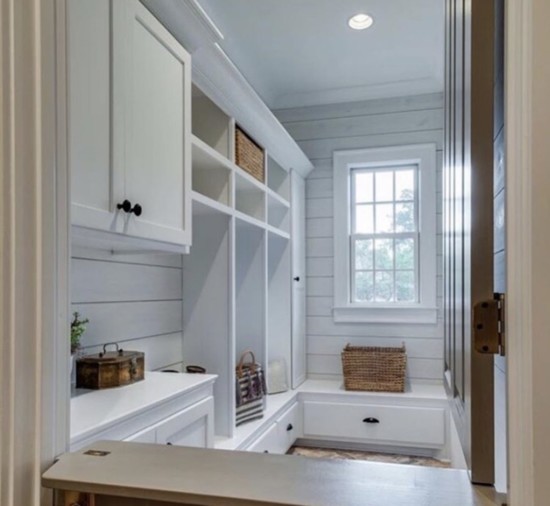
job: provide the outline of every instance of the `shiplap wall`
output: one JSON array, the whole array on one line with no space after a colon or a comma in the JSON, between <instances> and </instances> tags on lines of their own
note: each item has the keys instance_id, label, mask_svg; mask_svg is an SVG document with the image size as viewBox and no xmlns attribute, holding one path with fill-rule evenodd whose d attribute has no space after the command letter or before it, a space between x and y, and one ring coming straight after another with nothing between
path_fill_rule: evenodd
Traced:
<instances>
[{"instance_id":1,"label":"shiplap wall","mask_svg":"<svg viewBox=\"0 0 550 506\"><path fill-rule=\"evenodd\" d=\"M308 279L307 330L307 354L308 376L312 378L333 378L341 375L340 352L346 344L398 346L405 341L408 354L408 378L441 381L443 373L443 349L441 253L442 212L441 178L443 129L444 125L443 93L418 96L280 110L274 112L316 167L307 180L307 275ZM358 324L334 324L331 313L333 304L333 188L332 155L335 150L353 149L411 144L436 143L438 169L437 194L438 232L438 295L439 319L437 325Z\"/></svg>"},{"instance_id":2,"label":"shiplap wall","mask_svg":"<svg viewBox=\"0 0 550 506\"><path fill-rule=\"evenodd\" d=\"M123 349L145 351L145 363L147 371L166 368L180 369L182 360L182 256L174 254L113 254L103 251L73 247L71 265L72 309L90 320L82 340L82 352L86 354L99 352L105 343L118 342Z\"/></svg>"}]
</instances>

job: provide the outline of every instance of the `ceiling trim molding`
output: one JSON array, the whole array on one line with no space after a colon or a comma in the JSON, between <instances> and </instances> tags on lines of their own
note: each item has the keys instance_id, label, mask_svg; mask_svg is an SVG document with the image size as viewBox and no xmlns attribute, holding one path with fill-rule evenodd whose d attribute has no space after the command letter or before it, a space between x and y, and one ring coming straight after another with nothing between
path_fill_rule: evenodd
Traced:
<instances>
[{"instance_id":1,"label":"ceiling trim molding","mask_svg":"<svg viewBox=\"0 0 550 506\"><path fill-rule=\"evenodd\" d=\"M219 43L224 39L224 35L214 22L208 15L197 0L141 0L142 3L155 15L189 52L193 52L203 45Z\"/></svg>"},{"instance_id":2,"label":"ceiling trim molding","mask_svg":"<svg viewBox=\"0 0 550 506\"><path fill-rule=\"evenodd\" d=\"M358 102L368 100L437 93L444 92L444 85L441 79L434 77L427 77L420 79L395 81L362 86L350 87L293 93L282 95L274 99L273 110L341 103Z\"/></svg>"},{"instance_id":3,"label":"ceiling trim molding","mask_svg":"<svg viewBox=\"0 0 550 506\"><path fill-rule=\"evenodd\" d=\"M248 82L222 49L217 45L202 48L194 55L193 66L193 81L202 91L223 108L226 113L234 118L244 129L252 133L257 142L263 146L271 157L287 170L292 169L296 170L301 176L306 177L313 169L313 165L294 140Z\"/></svg>"},{"instance_id":4,"label":"ceiling trim molding","mask_svg":"<svg viewBox=\"0 0 550 506\"><path fill-rule=\"evenodd\" d=\"M313 169L313 165L298 145L267 106L243 75L218 44L224 37L196 0L141 0L188 51L192 52L192 64L193 82L246 130L251 132L256 141L265 148L270 156L286 170L294 169L305 178Z\"/></svg>"}]
</instances>

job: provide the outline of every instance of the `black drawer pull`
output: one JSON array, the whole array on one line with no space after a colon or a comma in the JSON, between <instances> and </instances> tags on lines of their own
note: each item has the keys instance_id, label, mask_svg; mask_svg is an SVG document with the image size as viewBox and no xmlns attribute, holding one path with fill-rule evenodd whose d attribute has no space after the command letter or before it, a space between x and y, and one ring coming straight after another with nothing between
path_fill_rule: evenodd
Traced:
<instances>
[{"instance_id":1,"label":"black drawer pull","mask_svg":"<svg viewBox=\"0 0 550 506\"><path fill-rule=\"evenodd\" d=\"M264 450L263 454L264 453L267 454L270 452L268 450Z\"/></svg>"},{"instance_id":2,"label":"black drawer pull","mask_svg":"<svg viewBox=\"0 0 550 506\"><path fill-rule=\"evenodd\" d=\"M167 446L171 446L174 445L170 442L167 442L166 444Z\"/></svg>"},{"instance_id":3,"label":"black drawer pull","mask_svg":"<svg viewBox=\"0 0 550 506\"><path fill-rule=\"evenodd\" d=\"M117 208L118 210L122 210L127 213L130 213L132 209L132 205L130 201L126 199L122 203L118 203L117 206Z\"/></svg>"},{"instance_id":4,"label":"black drawer pull","mask_svg":"<svg viewBox=\"0 0 550 506\"><path fill-rule=\"evenodd\" d=\"M293 429L293 425L289 423L286 430L288 431L292 431Z\"/></svg>"},{"instance_id":5,"label":"black drawer pull","mask_svg":"<svg viewBox=\"0 0 550 506\"><path fill-rule=\"evenodd\" d=\"M142 213L143 210L141 205L136 203L130 211L130 213L134 213L135 216L139 217Z\"/></svg>"},{"instance_id":6,"label":"black drawer pull","mask_svg":"<svg viewBox=\"0 0 550 506\"><path fill-rule=\"evenodd\" d=\"M378 424L381 422L376 418L372 417L368 417L363 420L363 422L370 424Z\"/></svg>"}]
</instances>

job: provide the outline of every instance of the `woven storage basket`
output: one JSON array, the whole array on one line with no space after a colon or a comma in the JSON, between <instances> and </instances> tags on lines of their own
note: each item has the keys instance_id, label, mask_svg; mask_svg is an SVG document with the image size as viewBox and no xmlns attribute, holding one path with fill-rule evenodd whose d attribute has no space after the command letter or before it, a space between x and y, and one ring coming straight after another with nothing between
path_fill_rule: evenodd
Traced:
<instances>
[{"instance_id":1,"label":"woven storage basket","mask_svg":"<svg viewBox=\"0 0 550 506\"><path fill-rule=\"evenodd\" d=\"M265 157L264 150L241 129L237 125L235 133L235 163L244 170L263 183L265 180Z\"/></svg>"},{"instance_id":2,"label":"woven storage basket","mask_svg":"<svg viewBox=\"0 0 550 506\"><path fill-rule=\"evenodd\" d=\"M388 392L404 392L405 386L406 358L406 352L404 344L401 348L387 347L364 347L352 346L348 344L342 353L342 360L345 390L352 390Z\"/></svg>"}]
</instances>

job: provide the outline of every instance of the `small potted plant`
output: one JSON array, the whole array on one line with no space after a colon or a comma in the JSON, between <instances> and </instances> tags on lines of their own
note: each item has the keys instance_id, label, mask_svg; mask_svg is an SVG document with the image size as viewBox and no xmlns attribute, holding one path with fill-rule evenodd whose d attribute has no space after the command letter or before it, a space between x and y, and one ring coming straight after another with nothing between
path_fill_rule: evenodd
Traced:
<instances>
[{"instance_id":1,"label":"small potted plant","mask_svg":"<svg viewBox=\"0 0 550 506\"><path fill-rule=\"evenodd\" d=\"M71 322L70 347L71 353L71 357L70 361L71 367L71 376L74 365L74 357L76 353L80 347L80 340L86 329L86 324L89 323L89 319L81 319L80 315L77 311L73 313L73 318Z\"/></svg>"}]
</instances>

